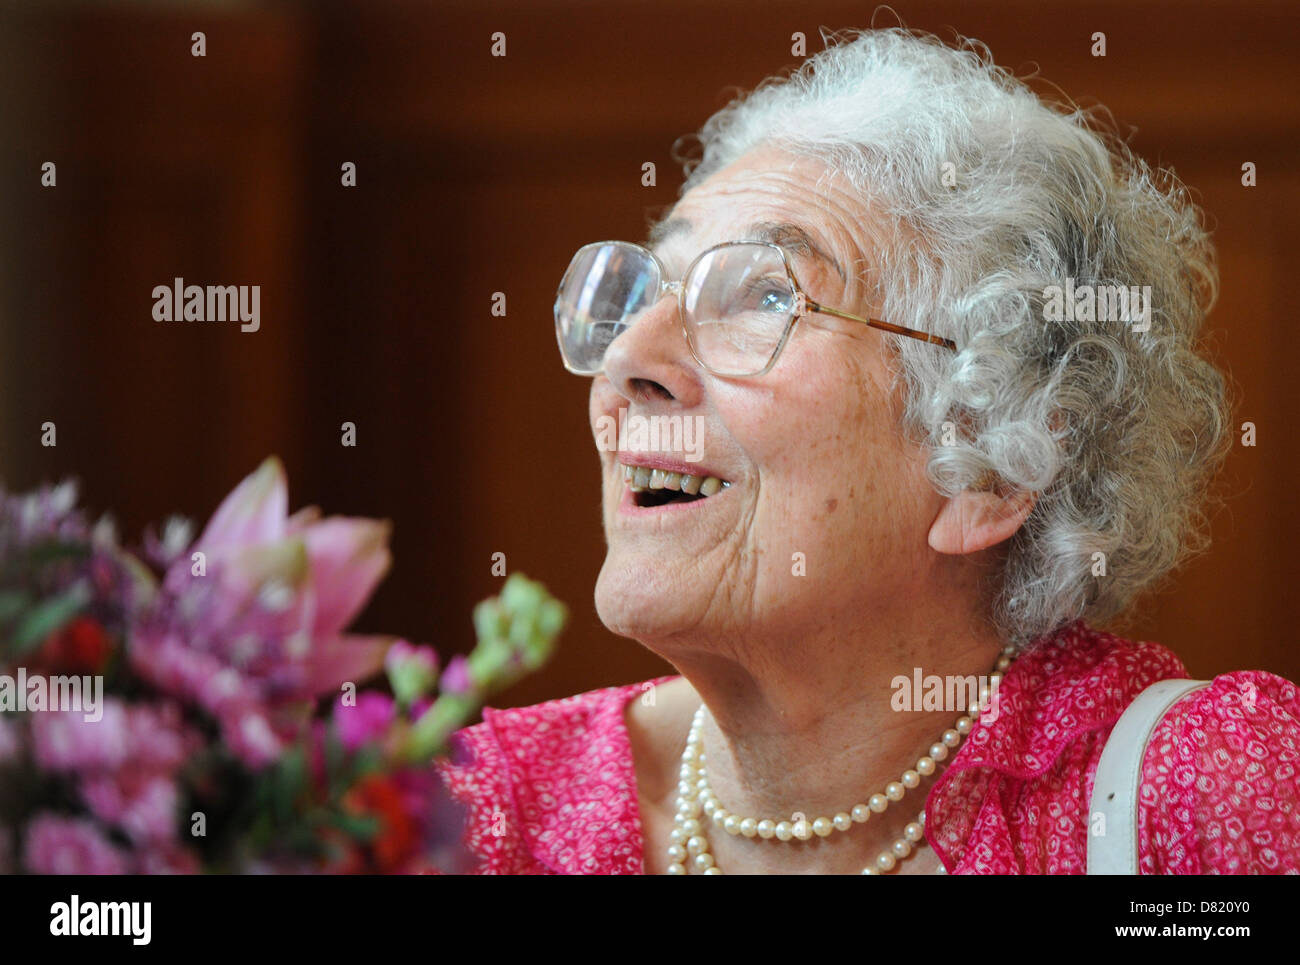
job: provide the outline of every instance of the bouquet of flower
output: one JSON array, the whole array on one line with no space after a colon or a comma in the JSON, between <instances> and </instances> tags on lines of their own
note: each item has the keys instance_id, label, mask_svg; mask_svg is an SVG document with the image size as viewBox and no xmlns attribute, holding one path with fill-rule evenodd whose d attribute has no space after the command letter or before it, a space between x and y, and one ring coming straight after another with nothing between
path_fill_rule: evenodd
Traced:
<instances>
[{"instance_id":1,"label":"bouquet of flower","mask_svg":"<svg viewBox=\"0 0 1300 965\"><path fill-rule=\"evenodd\" d=\"M443 788L431 761L447 751L450 734L470 721L487 696L544 663L567 616L541 585L516 574L473 612L477 646L443 666L435 650L399 639L346 633L390 565L387 521L322 516L314 507L288 515L286 474L271 457L224 500L196 541L189 521L172 517L133 553L122 546L109 517L90 524L70 481L21 496L0 491L0 873L384 872L463 871L469 866L460 844L464 815ZM390 691L358 688L385 670Z\"/></svg>"}]
</instances>

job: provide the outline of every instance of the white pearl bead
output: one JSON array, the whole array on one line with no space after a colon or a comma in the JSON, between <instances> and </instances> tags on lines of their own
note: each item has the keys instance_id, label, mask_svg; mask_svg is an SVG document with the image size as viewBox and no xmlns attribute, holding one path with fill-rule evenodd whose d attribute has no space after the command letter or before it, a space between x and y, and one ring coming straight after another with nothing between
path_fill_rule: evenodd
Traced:
<instances>
[{"instance_id":1,"label":"white pearl bead","mask_svg":"<svg viewBox=\"0 0 1300 965\"><path fill-rule=\"evenodd\" d=\"M689 866L704 874L721 874L701 830L701 814L731 834L788 841L794 838L807 841L814 835L827 838L834 830L850 830L853 823L863 823L874 813L884 812L892 801L900 801L908 790L918 787L923 777L934 774L938 766L978 724L975 717L992 696L989 686L981 689L979 701L964 715L917 762L915 768L904 771L899 781L888 782L883 793L872 794L866 802L856 804L847 812L837 812L832 819L822 816L814 820L782 821L744 817L727 811L708 785L705 764L707 759L701 740L705 708L698 708L681 762L679 786L667 869L669 874L686 874ZM904 827L903 834L861 874L882 874L892 871L924 841L924 811ZM1014 658L1015 648L1008 646L990 678L995 684L1003 677L1001 673Z\"/></svg>"}]
</instances>

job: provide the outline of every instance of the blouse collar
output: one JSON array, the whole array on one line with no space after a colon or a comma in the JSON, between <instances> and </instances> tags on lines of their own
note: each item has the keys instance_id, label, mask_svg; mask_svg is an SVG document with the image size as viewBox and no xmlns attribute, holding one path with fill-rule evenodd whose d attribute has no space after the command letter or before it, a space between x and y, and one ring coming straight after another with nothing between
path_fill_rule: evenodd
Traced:
<instances>
[{"instance_id":1,"label":"blouse collar","mask_svg":"<svg viewBox=\"0 0 1300 965\"><path fill-rule=\"evenodd\" d=\"M982 715L929 794L926 806L926 837L950 873L961 863L972 841L972 832L990 796L1004 781L1033 779L1046 773L1068 747L1086 732L1110 728L1135 696L1155 680L1188 676L1178 657L1160 644L1125 640L1076 621L1030 645L1006 670L993 703ZM985 823L993 832L1010 835L1004 819L990 812Z\"/></svg>"}]
</instances>

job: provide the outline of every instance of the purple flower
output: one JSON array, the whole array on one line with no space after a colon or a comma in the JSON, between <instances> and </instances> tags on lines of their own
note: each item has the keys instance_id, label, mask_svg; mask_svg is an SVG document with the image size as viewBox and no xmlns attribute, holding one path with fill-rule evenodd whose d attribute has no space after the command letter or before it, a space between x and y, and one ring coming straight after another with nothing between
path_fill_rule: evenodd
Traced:
<instances>
[{"instance_id":1,"label":"purple flower","mask_svg":"<svg viewBox=\"0 0 1300 965\"><path fill-rule=\"evenodd\" d=\"M83 711L44 711L30 715L34 758L43 769L69 771L114 770L129 762L132 768L171 771L184 762L199 742L198 736L183 724L179 708L175 704L128 705L116 697L104 697L100 720L86 720Z\"/></svg>"},{"instance_id":2,"label":"purple flower","mask_svg":"<svg viewBox=\"0 0 1300 965\"><path fill-rule=\"evenodd\" d=\"M200 862L193 852L176 843L165 843L155 846L145 847L138 855L139 873L145 875L190 875L199 874L202 869Z\"/></svg>"},{"instance_id":3,"label":"purple flower","mask_svg":"<svg viewBox=\"0 0 1300 965\"><path fill-rule=\"evenodd\" d=\"M357 696L355 705L345 705L342 698L336 703L333 714L333 720L341 742L347 750L354 751L366 743L382 735L394 721L395 707L393 700L384 694L365 692Z\"/></svg>"},{"instance_id":4,"label":"purple flower","mask_svg":"<svg viewBox=\"0 0 1300 965\"><path fill-rule=\"evenodd\" d=\"M67 818L48 813L41 813L27 824L23 853L23 862L28 872L40 874L126 874L131 872L129 855L110 841L93 821L80 818Z\"/></svg>"},{"instance_id":5,"label":"purple flower","mask_svg":"<svg viewBox=\"0 0 1300 965\"><path fill-rule=\"evenodd\" d=\"M126 705L116 698L104 697L101 719L88 721L82 711L44 711L31 714L31 729L34 759L45 770L70 771L89 769L112 769L121 765L129 756L128 717Z\"/></svg>"},{"instance_id":6,"label":"purple flower","mask_svg":"<svg viewBox=\"0 0 1300 965\"><path fill-rule=\"evenodd\" d=\"M178 516L172 516L166 520L161 537L152 526L146 529L143 540L144 555L151 562L163 569L170 568L182 555L192 542L193 536L193 527L189 520Z\"/></svg>"},{"instance_id":7,"label":"purple flower","mask_svg":"<svg viewBox=\"0 0 1300 965\"><path fill-rule=\"evenodd\" d=\"M176 839L179 794L175 782L167 777L127 771L90 777L81 781L81 794L93 814L104 822L120 827L136 842L163 842Z\"/></svg>"},{"instance_id":8,"label":"purple flower","mask_svg":"<svg viewBox=\"0 0 1300 965\"><path fill-rule=\"evenodd\" d=\"M174 778L176 771L202 743L202 737L183 722L179 707L172 703L152 705L128 705L116 698L105 698L101 719L87 722L81 712L41 712L31 715L33 756L42 769L74 773L79 791L91 813L106 823L120 828L136 842L155 842L175 839L179 796Z\"/></svg>"},{"instance_id":9,"label":"purple flower","mask_svg":"<svg viewBox=\"0 0 1300 965\"><path fill-rule=\"evenodd\" d=\"M469 672L468 662L465 656L458 654L450 660L441 678L440 689L447 693L455 695L466 695L471 693L475 688Z\"/></svg>"}]
</instances>

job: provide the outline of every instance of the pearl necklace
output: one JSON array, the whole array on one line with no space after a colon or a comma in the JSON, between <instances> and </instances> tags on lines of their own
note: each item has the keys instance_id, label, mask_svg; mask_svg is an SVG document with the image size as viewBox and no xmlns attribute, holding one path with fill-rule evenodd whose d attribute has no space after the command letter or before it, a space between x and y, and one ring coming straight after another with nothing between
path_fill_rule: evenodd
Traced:
<instances>
[{"instance_id":1,"label":"pearl necklace","mask_svg":"<svg viewBox=\"0 0 1300 965\"><path fill-rule=\"evenodd\" d=\"M991 702L992 693L1015 656L1015 647L1006 647L997 661L995 672L990 675L990 688L981 688L976 702L968 709L973 715L963 715L929 749L929 753L918 760L915 768L904 771L899 781L889 782L882 793L878 793L831 818L819 817L810 822L798 811L791 821L742 817L725 810L710 787L705 768L706 759L702 746L702 727L706 708L703 704L696 711L681 762L678 790L667 872L671 875L688 875L687 861L699 873L718 875L723 873L710 853L701 819L704 815L729 834L783 841L808 840L814 835L823 838L867 821L873 813L883 813L891 802L900 801L908 790L918 787L923 777L933 775L938 767L972 730L976 719ZM907 824L902 835L877 857L876 861L861 871L865 875L889 873L924 841L924 808L914 821ZM947 873L941 864L939 873Z\"/></svg>"}]
</instances>

